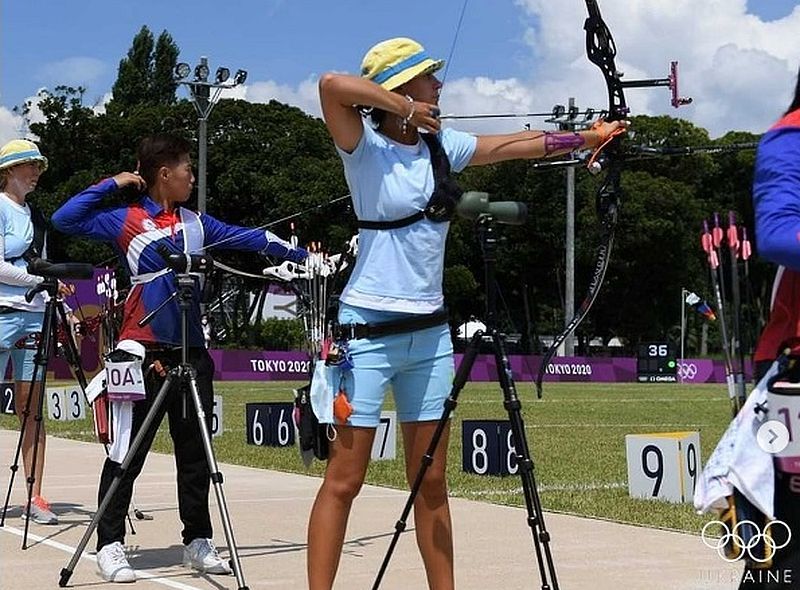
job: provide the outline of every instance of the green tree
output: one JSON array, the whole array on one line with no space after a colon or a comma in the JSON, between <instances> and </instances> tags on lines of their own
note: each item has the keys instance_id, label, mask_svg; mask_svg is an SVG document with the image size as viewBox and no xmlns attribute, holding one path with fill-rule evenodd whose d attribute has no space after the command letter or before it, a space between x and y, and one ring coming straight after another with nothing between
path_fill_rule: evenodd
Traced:
<instances>
[{"instance_id":1,"label":"green tree","mask_svg":"<svg viewBox=\"0 0 800 590\"><path fill-rule=\"evenodd\" d=\"M126 57L120 61L117 78L112 89L113 97L107 108L109 113L119 114L141 105L167 105L174 104L176 100L175 92L177 85L172 77L179 53L177 46L168 32L163 30L155 44L152 32L144 25L140 30L134 38Z\"/></svg>"},{"instance_id":2,"label":"green tree","mask_svg":"<svg viewBox=\"0 0 800 590\"><path fill-rule=\"evenodd\" d=\"M153 72L150 91L155 104L166 105L175 104L177 84L175 81L174 73L180 51L170 35L166 30L161 32L156 43L153 59Z\"/></svg>"}]
</instances>

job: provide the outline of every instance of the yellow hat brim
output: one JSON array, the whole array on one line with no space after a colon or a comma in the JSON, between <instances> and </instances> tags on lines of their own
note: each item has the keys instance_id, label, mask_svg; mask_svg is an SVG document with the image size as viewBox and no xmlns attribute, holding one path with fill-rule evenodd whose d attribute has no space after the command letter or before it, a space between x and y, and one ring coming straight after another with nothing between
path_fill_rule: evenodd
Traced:
<instances>
[{"instance_id":1,"label":"yellow hat brim","mask_svg":"<svg viewBox=\"0 0 800 590\"><path fill-rule=\"evenodd\" d=\"M404 70L392 76L380 84L384 88L391 91L417 77L423 75L433 73L440 70L444 65L444 60L436 60L429 58L419 63Z\"/></svg>"},{"instance_id":2,"label":"yellow hat brim","mask_svg":"<svg viewBox=\"0 0 800 590\"><path fill-rule=\"evenodd\" d=\"M42 155L35 156L25 157L18 159L1 163L0 164L0 170L5 170L13 167L19 165L34 161L39 163L42 171L47 170L49 164L47 158Z\"/></svg>"}]
</instances>

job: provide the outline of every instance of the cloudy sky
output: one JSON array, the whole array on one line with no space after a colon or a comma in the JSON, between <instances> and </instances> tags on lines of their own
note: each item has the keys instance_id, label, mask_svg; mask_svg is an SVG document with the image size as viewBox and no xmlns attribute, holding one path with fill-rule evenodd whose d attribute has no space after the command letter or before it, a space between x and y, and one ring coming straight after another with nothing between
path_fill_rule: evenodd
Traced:
<instances>
[{"instance_id":1,"label":"cloudy sky","mask_svg":"<svg viewBox=\"0 0 800 590\"><path fill-rule=\"evenodd\" d=\"M229 0L225 2L169 0L83 0L74 3L43 0L7 0L0 4L0 143L24 132L21 120L11 110L41 89L63 84L86 86L85 103L100 106L108 97L119 63L142 24L157 34L167 29L181 50L181 59L194 65L202 54L208 57L212 70L221 65L250 72L246 85L234 90L236 96L256 102L278 99L319 115L315 83L321 73L331 70L357 72L363 54L373 43L392 36L412 36L424 44L430 53L445 58L453 51L446 75L442 111L455 114L546 111L573 96L580 107L606 107L605 85L598 69L585 59L583 28L586 4L578 0L468 0L455 47L453 43L464 0L406 0L400 3L383 0ZM676 111L670 106L668 89L630 89L626 93L632 113L677 115L705 128L716 138L730 130L764 131L789 104L800 63L800 2L795 0L597 0L618 48L617 64L628 79L665 77L672 59L680 62L681 94L693 97L695 103ZM458 122L459 127L481 132L502 132L521 128L525 120Z\"/></svg>"}]
</instances>

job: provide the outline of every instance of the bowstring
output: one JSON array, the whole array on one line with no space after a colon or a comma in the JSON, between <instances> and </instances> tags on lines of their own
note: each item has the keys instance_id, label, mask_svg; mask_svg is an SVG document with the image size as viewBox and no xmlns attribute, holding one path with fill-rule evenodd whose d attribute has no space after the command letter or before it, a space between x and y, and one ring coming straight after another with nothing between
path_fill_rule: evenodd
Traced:
<instances>
[{"instance_id":1,"label":"bowstring","mask_svg":"<svg viewBox=\"0 0 800 590\"><path fill-rule=\"evenodd\" d=\"M276 225L330 205L351 197L351 193L349 193L298 212L280 218L255 227L247 228L247 231L258 231L265 230ZM241 238L241 233L203 246L204 249L209 249L217 247L227 242Z\"/></svg>"},{"instance_id":2,"label":"bowstring","mask_svg":"<svg viewBox=\"0 0 800 590\"><path fill-rule=\"evenodd\" d=\"M457 25L446 62L445 63L445 68L441 82L443 85L447 77L449 69L456 46L463 21L469 1L470 0L464 0Z\"/></svg>"}]
</instances>

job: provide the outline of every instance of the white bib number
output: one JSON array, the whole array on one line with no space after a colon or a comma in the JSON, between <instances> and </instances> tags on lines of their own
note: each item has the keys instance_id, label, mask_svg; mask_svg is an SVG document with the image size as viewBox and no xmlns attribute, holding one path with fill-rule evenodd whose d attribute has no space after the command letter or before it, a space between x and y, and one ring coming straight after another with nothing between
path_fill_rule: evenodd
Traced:
<instances>
[{"instance_id":1,"label":"white bib number","mask_svg":"<svg viewBox=\"0 0 800 590\"><path fill-rule=\"evenodd\" d=\"M800 395L782 394L767 392L768 404L768 416L770 420L776 420L786 426L789 436L788 445L782 450L774 454L778 468L782 471L792 473L800 473Z\"/></svg>"},{"instance_id":2,"label":"white bib number","mask_svg":"<svg viewBox=\"0 0 800 590\"><path fill-rule=\"evenodd\" d=\"M134 361L114 362L106 362L106 379L108 395L109 399L115 401L137 401L145 398L145 391L141 360Z\"/></svg>"}]
</instances>

